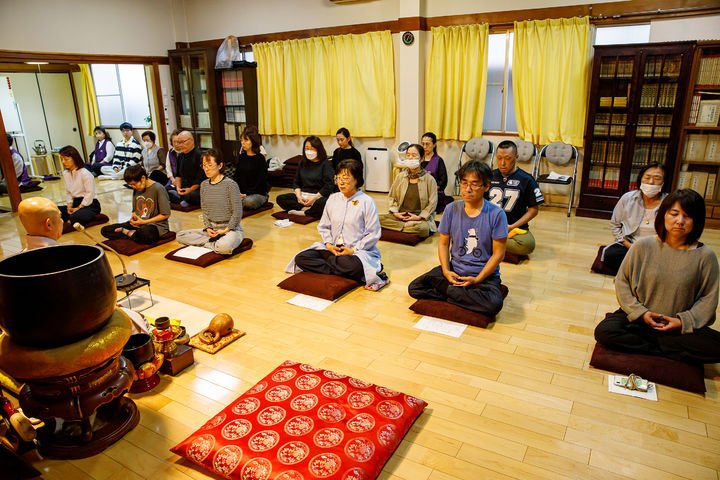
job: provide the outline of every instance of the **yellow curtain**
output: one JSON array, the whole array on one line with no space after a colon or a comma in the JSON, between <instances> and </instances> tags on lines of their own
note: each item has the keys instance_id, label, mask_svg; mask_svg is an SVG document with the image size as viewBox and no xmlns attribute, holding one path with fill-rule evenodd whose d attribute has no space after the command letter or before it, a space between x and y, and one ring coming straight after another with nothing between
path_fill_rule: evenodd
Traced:
<instances>
[{"instance_id":1,"label":"yellow curtain","mask_svg":"<svg viewBox=\"0 0 720 480\"><path fill-rule=\"evenodd\" d=\"M589 17L578 18L514 22L515 33L513 55L513 82L515 114L520 138L538 144L546 144L556 140L582 147L585 122L590 55L590 30Z\"/></svg>"},{"instance_id":2,"label":"yellow curtain","mask_svg":"<svg viewBox=\"0 0 720 480\"><path fill-rule=\"evenodd\" d=\"M392 37L389 31L353 35L330 36L255 44L252 49L257 63L259 118L259 130L264 134L297 135L334 135L340 126L347 127L354 136L374 136L393 137L395 133L395 99Z\"/></svg>"},{"instance_id":3,"label":"yellow curtain","mask_svg":"<svg viewBox=\"0 0 720 480\"><path fill-rule=\"evenodd\" d=\"M486 93L487 67L488 24L445 27L433 27L431 48L426 77L425 125L427 130L435 133L438 138L464 140L481 136Z\"/></svg>"},{"instance_id":4,"label":"yellow curtain","mask_svg":"<svg viewBox=\"0 0 720 480\"><path fill-rule=\"evenodd\" d=\"M82 91L82 96L83 102L81 102L82 110L82 120L86 129L86 134L92 137L95 126L101 125L100 120L99 112L95 90L89 64L80 64Z\"/></svg>"}]
</instances>

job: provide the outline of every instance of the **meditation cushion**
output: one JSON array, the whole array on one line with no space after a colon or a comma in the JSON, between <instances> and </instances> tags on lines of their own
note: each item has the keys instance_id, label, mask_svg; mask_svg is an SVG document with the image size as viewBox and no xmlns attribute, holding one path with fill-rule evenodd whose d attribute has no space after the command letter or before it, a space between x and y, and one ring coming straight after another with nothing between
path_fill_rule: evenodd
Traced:
<instances>
[{"instance_id":1,"label":"meditation cushion","mask_svg":"<svg viewBox=\"0 0 720 480\"><path fill-rule=\"evenodd\" d=\"M200 209L200 205L189 205L186 207L183 206L179 203L171 203L171 209L174 210L185 212L190 212L195 210Z\"/></svg>"},{"instance_id":2,"label":"meditation cushion","mask_svg":"<svg viewBox=\"0 0 720 480\"><path fill-rule=\"evenodd\" d=\"M407 245L414 246L429 237L421 237L418 235L386 229L382 228L380 240Z\"/></svg>"},{"instance_id":3,"label":"meditation cushion","mask_svg":"<svg viewBox=\"0 0 720 480\"><path fill-rule=\"evenodd\" d=\"M455 200L452 196L446 195L441 198L438 202L436 209L436 213L441 213L444 211L445 207L451 203Z\"/></svg>"},{"instance_id":4,"label":"meditation cushion","mask_svg":"<svg viewBox=\"0 0 720 480\"><path fill-rule=\"evenodd\" d=\"M478 327L482 328L486 328L488 324L495 321L495 317L472 311L445 301L424 299L421 299L412 304L409 308L417 314L429 316ZM501 285L503 299L507 296L508 290L505 285Z\"/></svg>"},{"instance_id":5,"label":"meditation cushion","mask_svg":"<svg viewBox=\"0 0 720 480\"><path fill-rule=\"evenodd\" d=\"M338 373L290 361L285 361L187 438L173 447L171 451L225 478L241 480L308 480L320 478L372 480L376 478L417 417L421 414L427 403L415 397Z\"/></svg>"},{"instance_id":6,"label":"meditation cushion","mask_svg":"<svg viewBox=\"0 0 720 480\"><path fill-rule=\"evenodd\" d=\"M161 238L155 244L141 244L129 239L125 239L107 240L101 243L114 249L119 253L127 256L131 256L141 252L169 242L175 239L176 233L171 231L159 237Z\"/></svg>"},{"instance_id":7,"label":"meditation cushion","mask_svg":"<svg viewBox=\"0 0 720 480\"><path fill-rule=\"evenodd\" d=\"M198 266L205 268L222 260L228 259L242 252L250 249L254 242L248 238L242 240L240 245L233 250L231 254L227 255L223 255L213 252L209 252L202 255L196 259L192 259L175 256L175 253L186 247L184 246L174 250L165 255L165 258L171 260Z\"/></svg>"},{"instance_id":8,"label":"meditation cushion","mask_svg":"<svg viewBox=\"0 0 720 480\"><path fill-rule=\"evenodd\" d=\"M591 267L591 271L596 273L614 276L618 275L616 271L605 264L601 260L602 255L603 251L606 247L605 245L599 247L597 255Z\"/></svg>"},{"instance_id":9,"label":"meditation cushion","mask_svg":"<svg viewBox=\"0 0 720 480\"><path fill-rule=\"evenodd\" d=\"M41 181L33 180L24 185L19 185L19 189L20 193L26 193L30 192L39 191L43 189L44 188L40 186Z\"/></svg>"},{"instance_id":10,"label":"meditation cushion","mask_svg":"<svg viewBox=\"0 0 720 480\"><path fill-rule=\"evenodd\" d=\"M256 209L247 209L243 208L243 212L242 217L243 218L268 210L272 209L275 205L271 202L265 202L263 205Z\"/></svg>"},{"instance_id":11,"label":"meditation cushion","mask_svg":"<svg viewBox=\"0 0 720 480\"><path fill-rule=\"evenodd\" d=\"M278 284L280 288L332 301L347 293L362 284L354 280L334 275L329 275L303 271L295 274L287 278Z\"/></svg>"},{"instance_id":12,"label":"meditation cushion","mask_svg":"<svg viewBox=\"0 0 720 480\"><path fill-rule=\"evenodd\" d=\"M97 225L103 224L109 222L109 218L106 214L98 213L83 227L88 228ZM63 227L63 234L72 232L76 230L70 222L64 222Z\"/></svg>"},{"instance_id":13,"label":"meditation cushion","mask_svg":"<svg viewBox=\"0 0 720 480\"><path fill-rule=\"evenodd\" d=\"M272 217L279 219L288 219L293 222L299 224L303 224L303 225L311 223L319 220L319 218L307 216L290 214L286 212L277 212L272 214Z\"/></svg>"},{"instance_id":14,"label":"meditation cushion","mask_svg":"<svg viewBox=\"0 0 720 480\"><path fill-rule=\"evenodd\" d=\"M526 255L520 255L512 253L506 251L503 261L504 262L512 264L516 264L516 265L530 258Z\"/></svg>"},{"instance_id":15,"label":"meditation cushion","mask_svg":"<svg viewBox=\"0 0 720 480\"><path fill-rule=\"evenodd\" d=\"M659 356L627 353L611 350L597 342L590 361L590 365L596 368L625 375L633 373L647 380L683 390L702 394L706 393L703 365L693 365Z\"/></svg>"}]
</instances>

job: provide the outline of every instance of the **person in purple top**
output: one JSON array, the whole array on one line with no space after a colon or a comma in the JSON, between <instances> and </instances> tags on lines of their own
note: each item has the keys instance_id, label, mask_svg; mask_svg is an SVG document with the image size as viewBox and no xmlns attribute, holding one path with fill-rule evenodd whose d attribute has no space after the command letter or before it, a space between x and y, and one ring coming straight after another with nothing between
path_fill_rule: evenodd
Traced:
<instances>
[{"instance_id":1,"label":"person in purple top","mask_svg":"<svg viewBox=\"0 0 720 480\"><path fill-rule=\"evenodd\" d=\"M483 198L490 187L491 173L489 166L473 160L466 163L457 172L460 182L462 199L448 205L442 217L439 229L438 253L441 264L412 281L407 290L412 298L446 301L472 311L492 316L497 314L503 306L499 266L505 254L505 246L508 234L506 215L501 208Z\"/></svg>"},{"instance_id":2,"label":"person in purple top","mask_svg":"<svg viewBox=\"0 0 720 480\"><path fill-rule=\"evenodd\" d=\"M13 136L7 133L7 139L10 149L14 167L14 173L17 179L19 187L24 187L31 184L32 180L28 173L23 157L13 146ZM0 194L4 194L8 193L6 182L3 180L0 184Z\"/></svg>"},{"instance_id":3,"label":"person in purple top","mask_svg":"<svg viewBox=\"0 0 720 480\"><path fill-rule=\"evenodd\" d=\"M445 190L448 180L446 167L442 158L437 153L437 139L435 134L431 132L426 132L421 139L421 145L424 150L424 156L421 160L421 167L433 177L437 184L438 201L437 203L438 211L441 212L447 204L453 201L453 198L445 195Z\"/></svg>"},{"instance_id":4,"label":"person in purple top","mask_svg":"<svg viewBox=\"0 0 720 480\"><path fill-rule=\"evenodd\" d=\"M93 133L97 141L94 150L90 155L90 162L86 163L86 167L96 176L101 175L101 168L104 166L111 166L115 148L111 138L104 128L100 126L95 126Z\"/></svg>"}]
</instances>

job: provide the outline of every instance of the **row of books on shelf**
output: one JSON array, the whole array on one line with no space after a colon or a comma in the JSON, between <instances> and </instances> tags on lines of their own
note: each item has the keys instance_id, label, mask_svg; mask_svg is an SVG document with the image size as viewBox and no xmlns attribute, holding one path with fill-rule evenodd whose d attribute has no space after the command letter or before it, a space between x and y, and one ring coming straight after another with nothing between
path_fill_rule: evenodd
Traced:
<instances>
[{"instance_id":1,"label":"row of books on shelf","mask_svg":"<svg viewBox=\"0 0 720 480\"><path fill-rule=\"evenodd\" d=\"M223 105L228 106L241 106L245 105L244 88L240 88L238 89L225 89L222 91L223 97Z\"/></svg>"},{"instance_id":2,"label":"row of books on shelf","mask_svg":"<svg viewBox=\"0 0 720 480\"><path fill-rule=\"evenodd\" d=\"M621 124L623 125L627 123L627 113L613 113L613 114L602 112L598 112L595 116L595 124L607 124L611 123L616 124Z\"/></svg>"},{"instance_id":3,"label":"row of books on shelf","mask_svg":"<svg viewBox=\"0 0 720 480\"><path fill-rule=\"evenodd\" d=\"M599 107L608 107L612 106L617 107L627 107L627 97L617 97L601 96L599 99Z\"/></svg>"},{"instance_id":4,"label":"row of books on shelf","mask_svg":"<svg viewBox=\"0 0 720 480\"><path fill-rule=\"evenodd\" d=\"M225 106L225 122L246 122L246 117L245 108L243 107Z\"/></svg>"},{"instance_id":5,"label":"row of books on shelf","mask_svg":"<svg viewBox=\"0 0 720 480\"><path fill-rule=\"evenodd\" d=\"M720 163L720 134L688 134L686 140L685 149L683 159L687 162L713 162Z\"/></svg>"},{"instance_id":6,"label":"row of books on shelf","mask_svg":"<svg viewBox=\"0 0 720 480\"><path fill-rule=\"evenodd\" d=\"M619 185L620 169L618 168L612 168L592 167L588 174L588 187L596 188L617 189Z\"/></svg>"},{"instance_id":7,"label":"row of books on shelf","mask_svg":"<svg viewBox=\"0 0 720 480\"><path fill-rule=\"evenodd\" d=\"M720 86L720 55L708 55L701 57L700 64L696 81L696 85L713 86Z\"/></svg>"},{"instance_id":8,"label":"row of books on shelf","mask_svg":"<svg viewBox=\"0 0 720 480\"><path fill-rule=\"evenodd\" d=\"M649 125L655 124L656 125L672 125L672 114L664 114L644 113L638 115L638 124Z\"/></svg>"},{"instance_id":9,"label":"row of books on shelf","mask_svg":"<svg viewBox=\"0 0 720 480\"><path fill-rule=\"evenodd\" d=\"M617 62L604 60L601 64L600 69L600 78L610 78L614 77L627 78L632 77L633 69L633 58L620 58Z\"/></svg>"},{"instance_id":10,"label":"row of books on shelf","mask_svg":"<svg viewBox=\"0 0 720 480\"><path fill-rule=\"evenodd\" d=\"M647 142L639 142L635 144L632 162L632 166L643 166L649 163L657 162L660 163L665 163L668 146L667 144L654 144Z\"/></svg>"},{"instance_id":11,"label":"row of books on shelf","mask_svg":"<svg viewBox=\"0 0 720 480\"><path fill-rule=\"evenodd\" d=\"M682 57L679 55L674 56L651 56L646 58L644 76L646 77L669 76L670 77L679 75L682 61Z\"/></svg>"},{"instance_id":12,"label":"row of books on shelf","mask_svg":"<svg viewBox=\"0 0 720 480\"><path fill-rule=\"evenodd\" d=\"M222 88L242 88L244 84L243 85L243 80L242 71L226 70L222 72L221 83Z\"/></svg>"},{"instance_id":13,"label":"row of books on shelf","mask_svg":"<svg viewBox=\"0 0 720 480\"><path fill-rule=\"evenodd\" d=\"M593 163L596 163L608 165L620 165L622 157L623 147L623 142L619 141L613 141L604 140L600 141L594 141L592 145L592 154L591 159Z\"/></svg>"},{"instance_id":14,"label":"row of books on shelf","mask_svg":"<svg viewBox=\"0 0 720 480\"><path fill-rule=\"evenodd\" d=\"M702 94L719 95L715 92L706 92L698 91L693 96L688 122L689 126L717 127L720 120L720 99L702 99Z\"/></svg>"},{"instance_id":15,"label":"row of books on shelf","mask_svg":"<svg viewBox=\"0 0 720 480\"><path fill-rule=\"evenodd\" d=\"M224 125L225 139L228 141L240 141L241 135L246 126L246 123L235 124L237 123L225 123Z\"/></svg>"},{"instance_id":16,"label":"row of books on shelf","mask_svg":"<svg viewBox=\"0 0 720 480\"><path fill-rule=\"evenodd\" d=\"M673 107L675 103L675 99L677 91L677 83L664 83L662 84L647 84L643 85L641 93L640 106L643 107Z\"/></svg>"},{"instance_id":17,"label":"row of books on shelf","mask_svg":"<svg viewBox=\"0 0 720 480\"><path fill-rule=\"evenodd\" d=\"M623 136L625 135L625 125L615 125L599 124L595 124L594 127L594 135L602 135Z\"/></svg>"},{"instance_id":18,"label":"row of books on shelf","mask_svg":"<svg viewBox=\"0 0 720 480\"><path fill-rule=\"evenodd\" d=\"M638 125L636 129L636 136L643 137L666 138L670 137L671 127L667 126L655 126L653 131L653 126L649 125Z\"/></svg>"},{"instance_id":19,"label":"row of books on shelf","mask_svg":"<svg viewBox=\"0 0 720 480\"><path fill-rule=\"evenodd\" d=\"M677 187L679 189L689 188L694 190L697 192L707 200L716 200L718 195L716 190L717 173L713 173L698 171L680 171L679 173Z\"/></svg>"}]
</instances>

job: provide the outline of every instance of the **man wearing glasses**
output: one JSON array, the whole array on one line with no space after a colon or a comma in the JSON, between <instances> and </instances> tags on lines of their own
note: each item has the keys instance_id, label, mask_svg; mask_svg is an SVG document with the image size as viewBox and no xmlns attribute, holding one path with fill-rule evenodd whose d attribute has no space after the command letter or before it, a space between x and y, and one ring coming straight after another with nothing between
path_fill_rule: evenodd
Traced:
<instances>
[{"instance_id":1,"label":"man wearing glasses","mask_svg":"<svg viewBox=\"0 0 720 480\"><path fill-rule=\"evenodd\" d=\"M179 203L183 207L200 204L200 184L207 178L202 168L202 155L200 149L196 147L192 134L189 131L185 130L177 135L177 141L179 149L178 162L178 172L174 179L176 191L169 190L170 199L172 203Z\"/></svg>"},{"instance_id":2,"label":"man wearing glasses","mask_svg":"<svg viewBox=\"0 0 720 480\"><path fill-rule=\"evenodd\" d=\"M440 238L438 244L440 265L412 281L408 288L410 296L417 299L441 300L489 316L494 316L501 310L503 303L500 281L499 265L504 257L508 232L507 219L501 208L483 198L490 187L492 175L488 166L477 161L469 161L458 170L457 175L460 179L462 200L449 204L445 210L439 228Z\"/></svg>"}]
</instances>

